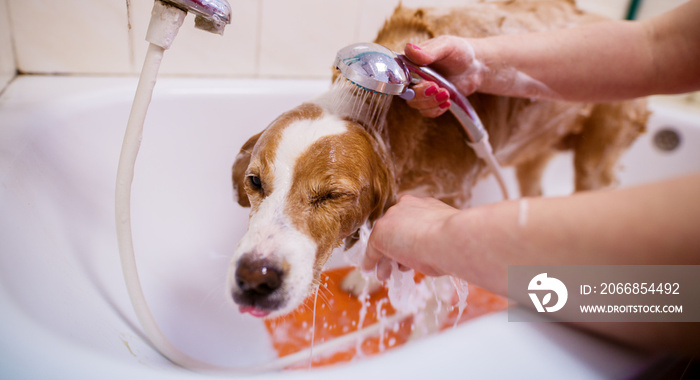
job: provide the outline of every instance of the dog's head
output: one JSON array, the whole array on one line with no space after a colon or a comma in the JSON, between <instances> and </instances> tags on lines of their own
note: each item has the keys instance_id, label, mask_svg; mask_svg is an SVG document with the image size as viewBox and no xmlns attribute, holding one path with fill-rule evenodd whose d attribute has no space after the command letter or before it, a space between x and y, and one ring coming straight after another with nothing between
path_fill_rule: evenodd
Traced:
<instances>
[{"instance_id":1,"label":"dog's head","mask_svg":"<svg viewBox=\"0 0 700 380\"><path fill-rule=\"evenodd\" d=\"M385 160L381 143L358 124L331 115L315 104L306 103L280 116L261 133L251 138L242 148L233 166L234 189L242 206L251 207L248 230L235 251L228 275L228 285L234 300L242 311L258 316L276 316L290 312L303 302L318 280L320 272L333 249L343 244L343 240L351 236L365 223L377 219L394 200L393 179Z\"/></svg>"}]
</instances>

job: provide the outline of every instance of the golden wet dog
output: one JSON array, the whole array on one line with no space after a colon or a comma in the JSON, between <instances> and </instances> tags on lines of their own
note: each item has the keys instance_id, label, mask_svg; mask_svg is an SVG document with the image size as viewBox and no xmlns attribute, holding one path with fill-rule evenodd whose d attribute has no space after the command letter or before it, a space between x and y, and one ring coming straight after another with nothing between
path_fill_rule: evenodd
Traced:
<instances>
[{"instance_id":1,"label":"golden wet dog","mask_svg":"<svg viewBox=\"0 0 700 380\"><path fill-rule=\"evenodd\" d=\"M233 183L240 205L251 208L249 229L235 251L228 277L232 297L242 311L261 317L282 315L295 309L313 289L321 270L334 248L352 245L361 226L370 225L392 205L400 194L409 193L435 197L456 207L466 207L474 183L489 172L465 142L463 130L450 113L434 118L424 118L397 96L390 100L381 133L360 122L346 117L328 105L329 92L282 115L243 145L233 167ZM574 151L575 187L577 191L600 188L615 183L614 167L620 155L645 128L647 113L645 100L598 104L545 101L477 94L468 96L489 133L496 157L501 164L515 166L522 196L541 195L540 178L547 161L558 150L569 149ZM570 1L517 1L502 3L479 3L456 9L411 9L399 6L380 31L375 42L400 52L407 42L415 43L441 35L479 37L504 33L520 33L567 27L600 19L578 11Z\"/></svg>"}]
</instances>

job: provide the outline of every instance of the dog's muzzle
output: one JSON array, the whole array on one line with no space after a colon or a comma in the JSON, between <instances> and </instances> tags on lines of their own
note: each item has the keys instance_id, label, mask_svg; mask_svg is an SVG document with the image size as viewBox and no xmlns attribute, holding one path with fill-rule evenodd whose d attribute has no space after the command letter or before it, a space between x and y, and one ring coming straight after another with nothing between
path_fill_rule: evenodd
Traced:
<instances>
[{"instance_id":1,"label":"dog's muzzle","mask_svg":"<svg viewBox=\"0 0 700 380\"><path fill-rule=\"evenodd\" d=\"M246 313L246 312L258 317L264 317L283 306L285 300L281 289L285 275L282 265L272 260L266 258L262 259L254 257L252 254L245 254L236 262L235 279L235 285L232 291L232 296L234 300L239 306L241 312Z\"/></svg>"}]
</instances>

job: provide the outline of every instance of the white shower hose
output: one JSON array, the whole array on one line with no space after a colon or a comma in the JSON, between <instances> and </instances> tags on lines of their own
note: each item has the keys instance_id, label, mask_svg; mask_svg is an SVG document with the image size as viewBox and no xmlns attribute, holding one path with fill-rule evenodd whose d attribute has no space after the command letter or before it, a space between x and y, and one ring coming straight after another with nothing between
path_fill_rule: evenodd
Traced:
<instances>
[{"instance_id":1,"label":"white shower hose","mask_svg":"<svg viewBox=\"0 0 700 380\"><path fill-rule=\"evenodd\" d=\"M475 152L477 156L485 161L488 167L492 170L500 188L504 200L510 199L503 172L493 153L492 147L489 141L488 134L485 134L483 138L477 143L467 143Z\"/></svg>"}]
</instances>

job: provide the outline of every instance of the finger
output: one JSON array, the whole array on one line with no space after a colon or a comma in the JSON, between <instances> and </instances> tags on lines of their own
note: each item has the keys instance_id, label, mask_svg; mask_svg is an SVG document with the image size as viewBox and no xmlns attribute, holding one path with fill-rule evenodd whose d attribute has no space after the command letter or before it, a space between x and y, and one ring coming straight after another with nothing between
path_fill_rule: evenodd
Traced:
<instances>
[{"instance_id":1,"label":"finger","mask_svg":"<svg viewBox=\"0 0 700 380\"><path fill-rule=\"evenodd\" d=\"M430 81L422 81L412 87L416 95L412 100L419 99L428 99L434 97L437 93L439 89L438 85L434 82Z\"/></svg>"},{"instance_id":2,"label":"finger","mask_svg":"<svg viewBox=\"0 0 700 380\"><path fill-rule=\"evenodd\" d=\"M445 102L436 107L429 108L425 109L419 109L420 112L424 117L433 118L440 116L448 110L451 104L449 100Z\"/></svg>"},{"instance_id":3,"label":"finger","mask_svg":"<svg viewBox=\"0 0 700 380\"><path fill-rule=\"evenodd\" d=\"M439 108L441 104L437 102L433 96L429 98L415 98L411 101L407 102L409 106L417 110L426 110L434 108Z\"/></svg>"},{"instance_id":4,"label":"finger","mask_svg":"<svg viewBox=\"0 0 700 380\"><path fill-rule=\"evenodd\" d=\"M407 101L410 106L417 109L422 109L436 107L439 103L436 99L439 94L441 89L435 83L426 81L427 82L422 82L416 85L412 88L415 93L415 97ZM443 97L445 95L440 95Z\"/></svg>"},{"instance_id":5,"label":"finger","mask_svg":"<svg viewBox=\"0 0 700 380\"><path fill-rule=\"evenodd\" d=\"M456 47L461 45L460 41L456 41L454 36L440 36L423 42L418 45L410 44L406 44L404 51L406 55L410 60L419 65L429 65L437 62L439 66L449 65L453 62L458 59Z\"/></svg>"},{"instance_id":6,"label":"finger","mask_svg":"<svg viewBox=\"0 0 700 380\"><path fill-rule=\"evenodd\" d=\"M376 268L378 262L383 256L377 253L376 250L370 248L369 244L368 246L361 264L361 268L366 271L370 271Z\"/></svg>"},{"instance_id":7,"label":"finger","mask_svg":"<svg viewBox=\"0 0 700 380\"><path fill-rule=\"evenodd\" d=\"M375 269L378 263L384 256L384 255L380 250L376 248L376 241L377 237L374 235L377 233L379 222L377 222L368 241L367 246L364 257L361 264L361 269L368 271Z\"/></svg>"},{"instance_id":8,"label":"finger","mask_svg":"<svg viewBox=\"0 0 700 380\"><path fill-rule=\"evenodd\" d=\"M446 89L439 88L435 85L429 84L432 83L427 81L428 85L423 85L423 83L414 87L414 91L416 91L417 96L406 102L409 106L420 111L423 116L428 117L436 117L442 115L450 106L449 93Z\"/></svg>"},{"instance_id":9,"label":"finger","mask_svg":"<svg viewBox=\"0 0 700 380\"><path fill-rule=\"evenodd\" d=\"M381 282L386 281L390 277L392 269L391 260L383 256L378 262L376 268L376 273L377 277Z\"/></svg>"},{"instance_id":10,"label":"finger","mask_svg":"<svg viewBox=\"0 0 700 380\"><path fill-rule=\"evenodd\" d=\"M404 272L406 272L413 269L400 263L398 263L398 267L399 271Z\"/></svg>"},{"instance_id":11,"label":"finger","mask_svg":"<svg viewBox=\"0 0 700 380\"><path fill-rule=\"evenodd\" d=\"M423 50L420 46L412 44L413 43L407 43L404 49L405 54L410 60L419 65L428 65L434 61L429 53Z\"/></svg>"}]
</instances>

